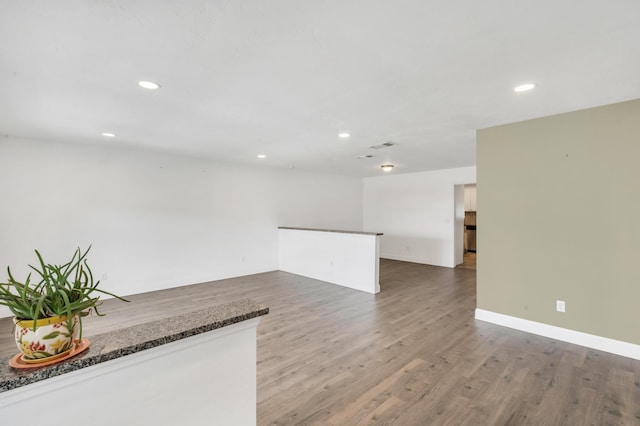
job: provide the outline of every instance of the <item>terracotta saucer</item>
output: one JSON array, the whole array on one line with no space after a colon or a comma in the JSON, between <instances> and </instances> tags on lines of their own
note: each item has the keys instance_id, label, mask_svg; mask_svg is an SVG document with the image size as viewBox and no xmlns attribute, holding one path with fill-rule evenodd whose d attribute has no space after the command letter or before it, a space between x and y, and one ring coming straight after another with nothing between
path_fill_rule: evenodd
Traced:
<instances>
[{"instance_id":1,"label":"terracotta saucer","mask_svg":"<svg viewBox=\"0 0 640 426\"><path fill-rule=\"evenodd\" d=\"M24 361L22 358L22 353L17 354L9 360L9 365L14 368L19 369L27 369L38 368L60 362L64 361L77 355L89 348L90 342L88 339L83 338L80 342L76 342L75 347L66 354L62 354L54 359L33 363L33 361Z\"/></svg>"}]
</instances>

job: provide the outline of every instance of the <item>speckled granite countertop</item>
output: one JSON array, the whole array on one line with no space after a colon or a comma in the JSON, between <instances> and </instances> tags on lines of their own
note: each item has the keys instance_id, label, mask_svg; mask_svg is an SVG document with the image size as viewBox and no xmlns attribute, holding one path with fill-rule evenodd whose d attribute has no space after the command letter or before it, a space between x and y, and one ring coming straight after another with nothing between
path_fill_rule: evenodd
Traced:
<instances>
[{"instance_id":1,"label":"speckled granite countertop","mask_svg":"<svg viewBox=\"0 0 640 426\"><path fill-rule=\"evenodd\" d=\"M313 231L338 233L353 234L365 235L380 236L384 233L352 231L326 229L308 228L282 227L278 227L278 229L293 230Z\"/></svg>"},{"instance_id":2,"label":"speckled granite countertop","mask_svg":"<svg viewBox=\"0 0 640 426\"><path fill-rule=\"evenodd\" d=\"M0 357L0 393L52 377L148 349L233 324L264 315L269 312L269 308L247 299L232 302L199 310L189 313L169 317L162 321L153 321L90 337L90 346L88 350L77 356L61 363L34 369L15 369L7 365L12 356Z\"/></svg>"}]
</instances>

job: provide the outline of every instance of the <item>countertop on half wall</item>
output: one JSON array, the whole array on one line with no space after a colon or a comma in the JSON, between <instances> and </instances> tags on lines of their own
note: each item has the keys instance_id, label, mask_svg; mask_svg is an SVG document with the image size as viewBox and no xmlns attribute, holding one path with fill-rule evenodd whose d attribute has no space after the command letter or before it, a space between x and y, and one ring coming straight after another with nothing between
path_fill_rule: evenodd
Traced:
<instances>
[{"instance_id":1,"label":"countertop on half wall","mask_svg":"<svg viewBox=\"0 0 640 426\"><path fill-rule=\"evenodd\" d=\"M0 333L6 334L0 342L0 398L3 392L87 367L200 334L264 315L269 312L269 308L248 299L244 299L211 306L171 316L171 308L168 315L143 323L118 328L98 334L88 336L91 345L88 350L72 358L56 364L34 369L15 369L9 366L8 362L18 351L13 340L13 326L11 318L0 319ZM133 314L135 306L120 302ZM150 316L158 316L162 309L159 309ZM113 298L110 305L115 306Z\"/></svg>"},{"instance_id":2,"label":"countertop on half wall","mask_svg":"<svg viewBox=\"0 0 640 426\"><path fill-rule=\"evenodd\" d=\"M329 229L313 228L309 228L287 227L278 227L278 229L292 230L311 231L323 232L338 233L352 234L365 235L382 236L384 233L370 232L355 231L341 230Z\"/></svg>"}]
</instances>

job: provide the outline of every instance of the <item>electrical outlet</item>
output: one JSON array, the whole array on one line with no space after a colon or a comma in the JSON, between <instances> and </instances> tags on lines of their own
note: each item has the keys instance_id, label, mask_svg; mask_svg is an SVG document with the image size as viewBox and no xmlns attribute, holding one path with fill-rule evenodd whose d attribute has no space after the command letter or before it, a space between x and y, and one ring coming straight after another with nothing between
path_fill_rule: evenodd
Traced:
<instances>
[{"instance_id":1,"label":"electrical outlet","mask_svg":"<svg viewBox=\"0 0 640 426\"><path fill-rule=\"evenodd\" d=\"M556 303L556 308L557 312L565 312L565 301L557 300Z\"/></svg>"}]
</instances>

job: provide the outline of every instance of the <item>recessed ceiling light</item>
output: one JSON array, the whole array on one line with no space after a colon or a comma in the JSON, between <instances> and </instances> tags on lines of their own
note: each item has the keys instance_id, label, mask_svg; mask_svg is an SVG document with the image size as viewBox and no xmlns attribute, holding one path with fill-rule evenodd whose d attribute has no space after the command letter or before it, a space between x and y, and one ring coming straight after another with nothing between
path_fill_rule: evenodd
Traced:
<instances>
[{"instance_id":1,"label":"recessed ceiling light","mask_svg":"<svg viewBox=\"0 0 640 426\"><path fill-rule=\"evenodd\" d=\"M533 83L527 83L515 87L514 90L516 92L523 92L531 90L537 86Z\"/></svg>"},{"instance_id":2,"label":"recessed ceiling light","mask_svg":"<svg viewBox=\"0 0 640 426\"><path fill-rule=\"evenodd\" d=\"M389 164L384 164L386 165L382 165L381 168L384 172L391 172L393 170L394 166L395 165Z\"/></svg>"},{"instance_id":3,"label":"recessed ceiling light","mask_svg":"<svg viewBox=\"0 0 640 426\"><path fill-rule=\"evenodd\" d=\"M266 155L264 154L259 154L258 153L257 158L263 159L266 158Z\"/></svg>"},{"instance_id":4,"label":"recessed ceiling light","mask_svg":"<svg viewBox=\"0 0 640 426\"><path fill-rule=\"evenodd\" d=\"M350 137L350 133L346 132L342 132L338 134L339 137L345 139Z\"/></svg>"},{"instance_id":5,"label":"recessed ceiling light","mask_svg":"<svg viewBox=\"0 0 640 426\"><path fill-rule=\"evenodd\" d=\"M160 85L154 82L148 81L139 81L138 83L141 87L152 90L156 90L156 89L160 88Z\"/></svg>"},{"instance_id":6,"label":"recessed ceiling light","mask_svg":"<svg viewBox=\"0 0 640 426\"><path fill-rule=\"evenodd\" d=\"M113 138L117 135L114 133L108 132L104 132L103 131L102 136L112 138Z\"/></svg>"}]
</instances>

